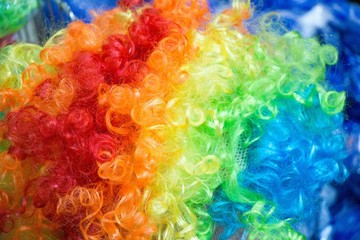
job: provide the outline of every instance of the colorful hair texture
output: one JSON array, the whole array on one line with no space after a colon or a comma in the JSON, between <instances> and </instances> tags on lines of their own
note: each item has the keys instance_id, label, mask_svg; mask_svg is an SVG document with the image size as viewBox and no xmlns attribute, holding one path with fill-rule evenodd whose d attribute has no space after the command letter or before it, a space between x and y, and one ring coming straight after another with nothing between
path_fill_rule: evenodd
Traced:
<instances>
[{"instance_id":1,"label":"colorful hair texture","mask_svg":"<svg viewBox=\"0 0 360 240\"><path fill-rule=\"evenodd\" d=\"M155 0L152 5L138 1L124 1L115 9L99 14L88 25L78 20L52 36L43 47L21 44L10 46L0 52L0 63L6 74L0 75L1 112L3 116L0 122L0 170L1 174L0 227L3 239L86 239L211 239L219 233L224 240L245 231L249 239L303 239L303 232L295 224L315 217L319 191L323 185L335 180L340 181L346 177L346 170L342 162L346 156L344 135L342 129L345 94L329 89L325 82L326 65L334 65L337 61L337 50L331 45L320 45L316 39L304 39L298 34L285 29L275 14L271 14L245 25L253 12L249 1L233 1L233 8L211 17L206 0L183 1ZM32 48L25 56L23 49ZM256 32L250 33L248 28L256 28Z\"/></svg>"},{"instance_id":2,"label":"colorful hair texture","mask_svg":"<svg viewBox=\"0 0 360 240\"><path fill-rule=\"evenodd\" d=\"M320 204L319 199L313 197L319 195L322 186L334 180L341 182L346 178L347 171L341 162L347 155L344 145L344 136L342 128L343 117L339 114L330 116L319 110L319 105L315 104L311 107L306 107L297 102L279 102L279 112L276 118L264 124L262 137L246 150L249 161L246 169L237 175L237 181L243 189L235 192L233 188L220 191L209 209L216 222L222 226L226 226L226 230L223 234L222 239L226 239L237 230L247 224L254 225L254 219L262 219L255 224L264 224L264 226L254 226L254 230L249 232L249 236L258 239L289 239L283 232L277 230L293 227L300 231L306 230L308 223L313 224ZM270 232L262 232L257 229L268 229Z\"/></svg>"},{"instance_id":3,"label":"colorful hair texture","mask_svg":"<svg viewBox=\"0 0 360 240\"><path fill-rule=\"evenodd\" d=\"M257 5L259 10L256 14L263 14L270 11L277 11L284 22L298 30L305 36L309 36L316 37L321 42L327 42L333 44L337 49L339 53L339 63L327 68L327 72L326 79L331 88L346 91L347 99L347 103L345 109L346 115L344 123L344 127L346 131L347 145L349 155L346 159L345 163L349 170L350 176L343 184L330 184L322 191L325 201L322 206L317 223L307 229L307 235L313 238L330 239L359 239L360 229L357 219L359 218L359 181L360 177L359 164L359 148L358 144L359 134L359 106L359 89L360 73L359 69L360 57L360 48L355 36L359 35L360 23L357 19L360 13L360 6L356 1L340 0L320 0L318 1L306 0L300 2L295 0L285 1L280 1L254 0L253 4ZM313 19L317 16L321 16L321 24Z\"/></svg>"}]
</instances>

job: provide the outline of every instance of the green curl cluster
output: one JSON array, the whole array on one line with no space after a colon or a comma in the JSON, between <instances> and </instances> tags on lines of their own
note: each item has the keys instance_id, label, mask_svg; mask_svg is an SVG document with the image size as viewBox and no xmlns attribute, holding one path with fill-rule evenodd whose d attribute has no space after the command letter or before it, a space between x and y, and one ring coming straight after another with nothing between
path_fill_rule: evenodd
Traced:
<instances>
[{"instance_id":1,"label":"green curl cluster","mask_svg":"<svg viewBox=\"0 0 360 240\"><path fill-rule=\"evenodd\" d=\"M38 7L38 0L0 0L0 38L4 37L21 29L26 23L28 18L32 11Z\"/></svg>"}]
</instances>

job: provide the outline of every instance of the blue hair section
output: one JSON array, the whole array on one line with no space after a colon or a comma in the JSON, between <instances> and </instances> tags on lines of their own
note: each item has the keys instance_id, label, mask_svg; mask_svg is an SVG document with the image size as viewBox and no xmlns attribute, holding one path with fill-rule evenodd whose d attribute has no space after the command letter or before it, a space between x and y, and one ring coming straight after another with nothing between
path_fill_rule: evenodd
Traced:
<instances>
[{"instance_id":1,"label":"blue hair section","mask_svg":"<svg viewBox=\"0 0 360 240\"><path fill-rule=\"evenodd\" d=\"M316 219L319 211L320 191L324 185L333 182L341 182L345 180L347 175L347 170L343 162L347 155L345 143L345 135L342 127L344 119L342 113L334 115L327 115L321 108L319 103L315 101L312 106L306 106L294 100L282 99L277 102L279 113L273 120L262 122L263 128L263 135L248 148L248 163L246 169L238 173L237 178L239 188L259 195L259 201L266 201L268 211L274 207L269 223L277 221L273 219L283 220L292 219L293 227L301 232L301 228L296 223L302 223L306 224ZM231 202L222 189L215 194L214 202L209 208L209 212L218 226L222 226L224 230L221 239L227 239L241 228L250 226L243 226L241 220L243 215L254 207L255 201Z\"/></svg>"},{"instance_id":2,"label":"blue hair section","mask_svg":"<svg viewBox=\"0 0 360 240\"><path fill-rule=\"evenodd\" d=\"M216 223L217 229L221 229L220 230L219 240L224 240L228 239L236 233L239 229L243 229L246 227L239 220L238 212L242 212L246 209L240 204L237 204L230 201L227 197L224 192L219 190L214 195L213 203L208 210L214 221Z\"/></svg>"},{"instance_id":3,"label":"blue hair section","mask_svg":"<svg viewBox=\"0 0 360 240\"><path fill-rule=\"evenodd\" d=\"M253 1L260 9L259 14L263 14L270 11L274 11L278 12L284 21L292 22L292 29L299 31L305 36L310 37L316 36L321 43L329 43L335 46L339 52L339 61L337 65L327 67L326 77L327 81L335 90L347 92L347 102L345 112L346 116L346 120L343 127L347 130L347 148L349 155L345 162L350 175L347 181L342 184L333 184L337 197L334 203L330 203L329 216L330 220L321 233L326 233L326 235L317 236L322 239L360 239L360 213L359 209L360 203L360 135L360 46L358 43L358 36L360 36L360 5L347 0L331 1L319 0L315 1L307 0L272 1L268 0L257 0ZM320 21L315 20L317 17L321 17Z\"/></svg>"},{"instance_id":4,"label":"blue hair section","mask_svg":"<svg viewBox=\"0 0 360 240\"><path fill-rule=\"evenodd\" d=\"M249 163L247 169L238 176L239 183L247 188L253 189L257 192L276 203L279 219L294 218L300 220L309 220L313 215L316 206L315 199L324 184L334 181L344 181L346 174L346 169L343 163L346 154L344 133L342 129L343 118L342 114L330 116L323 112L318 104L312 107L306 107L294 101L283 101L279 106L279 116L264 126L264 135L253 145L249 149Z\"/></svg>"}]
</instances>

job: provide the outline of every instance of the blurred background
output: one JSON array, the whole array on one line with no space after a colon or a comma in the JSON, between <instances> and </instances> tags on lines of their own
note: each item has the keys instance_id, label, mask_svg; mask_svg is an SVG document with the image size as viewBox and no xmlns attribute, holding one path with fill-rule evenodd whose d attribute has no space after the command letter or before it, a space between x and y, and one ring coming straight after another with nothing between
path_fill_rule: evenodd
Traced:
<instances>
[{"instance_id":1,"label":"blurred background","mask_svg":"<svg viewBox=\"0 0 360 240\"><path fill-rule=\"evenodd\" d=\"M53 33L66 26L69 22L80 19L87 22L91 21L91 10L96 9L96 11L104 11L112 8L116 6L116 0L102 0L98 1L92 0L85 1L79 0L0 0L0 38L6 38L8 41L13 40L41 44Z\"/></svg>"},{"instance_id":2,"label":"blurred background","mask_svg":"<svg viewBox=\"0 0 360 240\"><path fill-rule=\"evenodd\" d=\"M346 122L344 126L347 136L347 144L349 155L346 161L349 171L349 179L342 184L334 184L326 186L321 193L323 199L320 208L319 216L316 220L316 228L308 230L309 239L360 240L360 41L360 0L275 0L252 0L255 16L259 16L275 10L288 28L299 32L305 37L314 37L323 43L330 43L336 46L339 52L339 63L328 70L326 79L329 85L338 90L347 92ZM117 0L0 0L0 47L18 41L39 44L43 44L49 36L58 30L66 26L69 22L80 19L86 22L90 22L93 8L100 12L116 7ZM210 0L211 12L219 12L231 5L230 0Z\"/></svg>"}]
</instances>

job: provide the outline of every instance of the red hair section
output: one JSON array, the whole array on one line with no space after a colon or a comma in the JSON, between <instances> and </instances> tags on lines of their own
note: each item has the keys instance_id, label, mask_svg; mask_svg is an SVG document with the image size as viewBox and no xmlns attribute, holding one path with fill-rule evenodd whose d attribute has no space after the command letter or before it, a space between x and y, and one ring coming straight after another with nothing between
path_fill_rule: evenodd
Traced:
<instances>
[{"instance_id":1,"label":"red hair section","mask_svg":"<svg viewBox=\"0 0 360 240\"><path fill-rule=\"evenodd\" d=\"M23 182L16 181L14 185L22 199L17 199L18 206L10 206L5 200L0 209L0 230L5 231L8 222L28 211L36 211L40 214L39 221L52 221L51 229L58 231L63 239L149 239L156 229L145 214L146 197L145 190L152 182L156 171L158 154L162 151L162 139L151 129L166 122L164 114L168 94L171 90L171 83L166 81L157 67L159 63L165 66L168 56L159 55L159 46L166 47L165 39L176 41L185 39L179 26L162 15L161 10L152 8L134 9L142 1L126 1L124 6L99 15L91 24L76 22L72 23L63 31L53 37L40 55L43 64L32 65L25 71L23 77L28 83L18 94L24 94L23 101L18 96L20 106L8 114L1 126L4 131L4 139L10 142L9 151L0 159L13 158L19 163L15 167L22 175ZM4 104L14 106L9 97ZM156 61L156 55L162 58ZM17 97L13 93L14 103Z\"/></svg>"}]
</instances>

